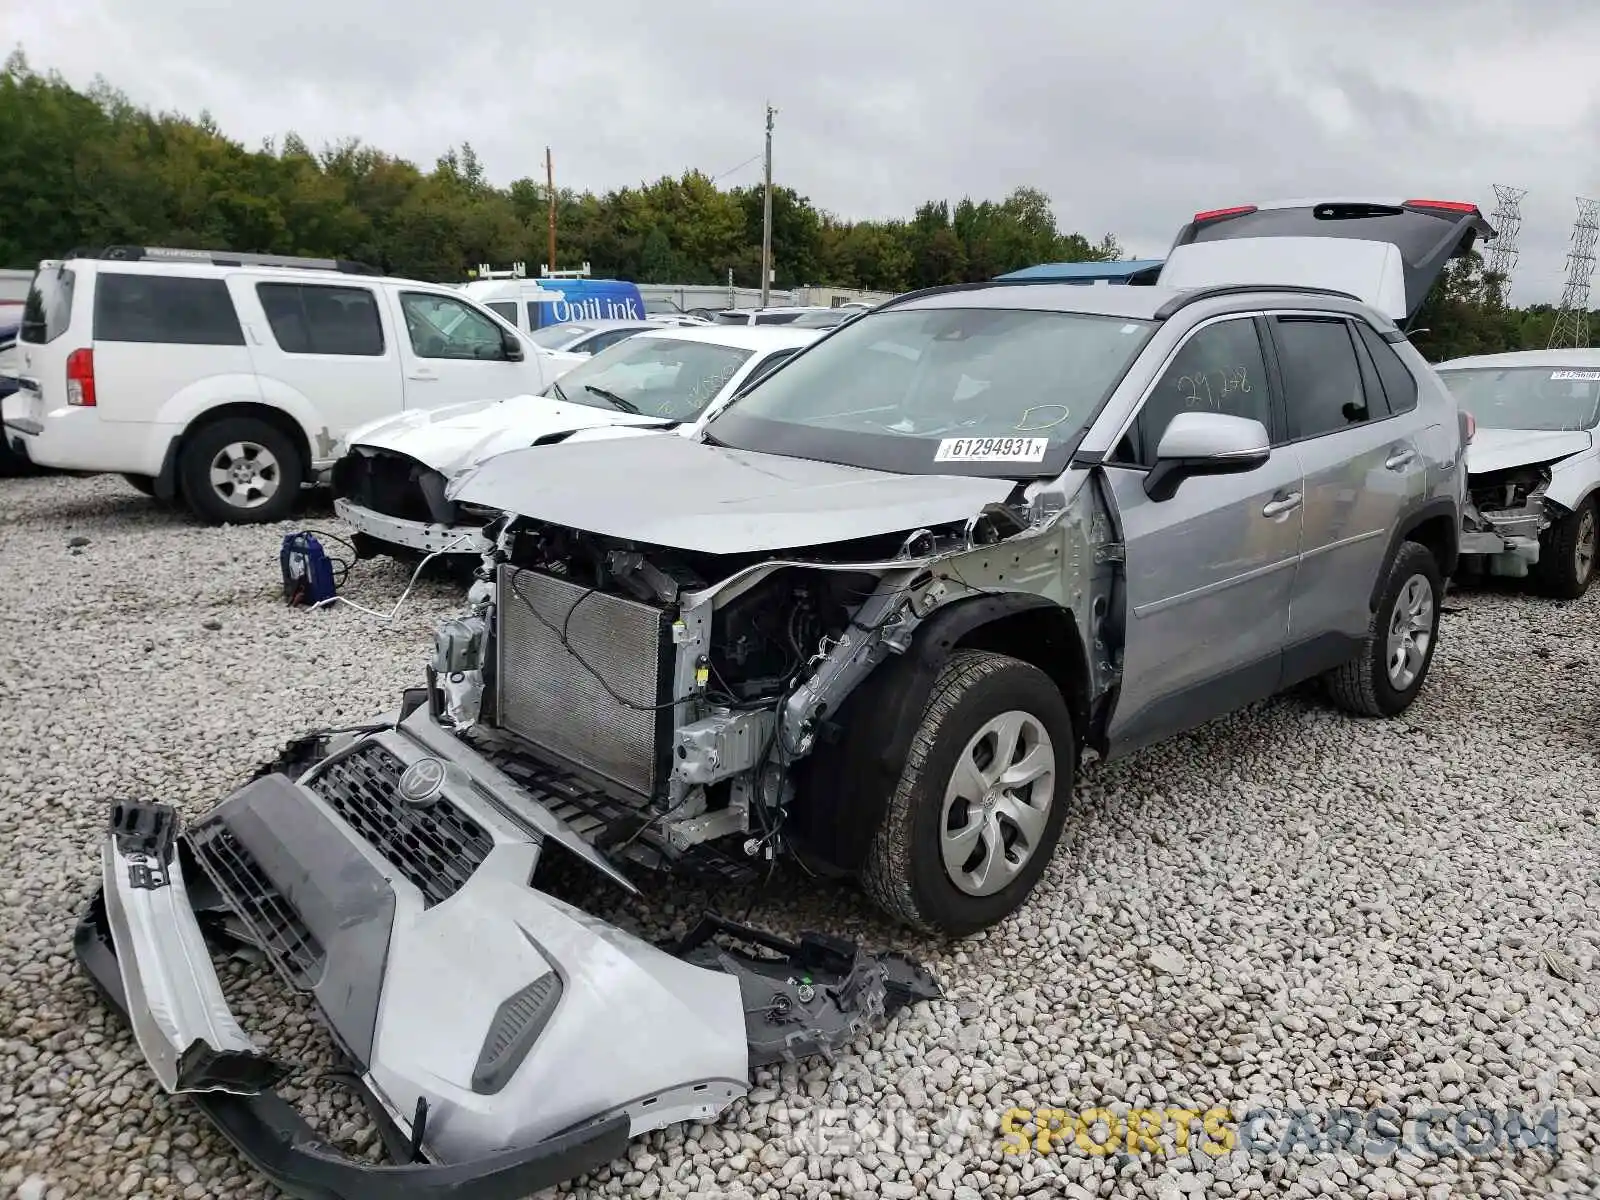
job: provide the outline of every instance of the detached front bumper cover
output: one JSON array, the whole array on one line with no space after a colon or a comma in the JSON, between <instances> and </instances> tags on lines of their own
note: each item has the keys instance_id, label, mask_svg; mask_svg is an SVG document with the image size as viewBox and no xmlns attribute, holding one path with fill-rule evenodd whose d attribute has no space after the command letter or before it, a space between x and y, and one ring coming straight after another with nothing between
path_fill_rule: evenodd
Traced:
<instances>
[{"instance_id":1,"label":"detached front bumper cover","mask_svg":"<svg viewBox=\"0 0 1600 1200\"><path fill-rule=\"evenodd\" d=\"M624 1154L631 1132L625 1114L584 1124L534 1144L454 1164L409 1163L383 1166L348 1156L325 1141L272 1088L288 1068L259 1053L229 1013L185 884L177 844L176 814L169 806L118 804L104 851L105 883L81 919L74 938L77 959L106 1002L128 1020L151 1067L168 1092L185 1092L233 1146L288 1195L306 1200L444 1200L516 1200L607 1163ZM362 1097L392 1150L407 1142L364 1086Z\"/></svg>"},{"instance_id":2,"label":"detached front bumper cover","mask_svg":"<svg viewBox=\"0 0 1600 1200\"><path fill-rule=\"evenodd\" d=\"M127 1019L151 1068L167 1092L186 1094L236 1149L286 1194L306 1200L517 1200L621 1158L634 1134L680 1120L712 1118L747 1086L736 1065L722 1084L688 1079L689 1098L663 1093L663 1120L638 1111L633 1091L612 1096L593 1080L572 1078L553 1095L548 1081L531 1090L521 1062L545 1044L535 1029L505 1056L507 1077L523 1081L517 1113L563 1101L570 1115L529 1140L476 1138L479 1150L437 1162L437 1131L461 1140L462 1108L393 1105L394 1092L332 1013L322 1013L349 1056L351 1070L334 1073L354 1088L376 1123L392 1166L352 1157L321 1138L272 1087L291 1069L258 1050L230 1013L212 961L205 928L224 936L246 916L204 857L218 812L233 804L233 830L247 837L249 805L264 795L281 827L311 794L277 773L246 785L202 824L180 836L176 813L169 805L116 804L103 852L104 884L79 921L74 943L78 961L104 999ZM615 941L628 936L572 911L589 941L565 962L586 1005L615 1003L616 1013L581 1008L615 1039L609 1019L626 1022L639 1016L622 994L640 997L628 963L652 956L696 977L678 994L685 1006L713 999L734 1022L744 1013L744 1037L727 1030L745 1068L837 1051L908 1004L938 996L938 984L926 970L898 953L866 954L849 941L808 933L793 943L710 915L673 949ZM282 861L311 888L349 874L350 859L302 853ZM710 1013L701 1012L678 1028L653 1024L649 1037L691 1038ZM323 742L292 746L284 764L298 770ZM482 1101L502 1092L506 1078L482 1086L475 1072L472 1090ZM270 877L251 877L277 904L291 905L292 896L276 892ZM391 958L380 979L400 994L415 984L395 977ZM344 970L341 985L378 985L365 966L357 977ZM250 939L283 971L259 930ZM481 933L485 908L464 917ZM570 1102L587 1088L590 1099L580 1107ZM336 960L350 969L352 955L341 950ZM602 971L582 960L587 948Z\"/></svg>"}]
</instances>

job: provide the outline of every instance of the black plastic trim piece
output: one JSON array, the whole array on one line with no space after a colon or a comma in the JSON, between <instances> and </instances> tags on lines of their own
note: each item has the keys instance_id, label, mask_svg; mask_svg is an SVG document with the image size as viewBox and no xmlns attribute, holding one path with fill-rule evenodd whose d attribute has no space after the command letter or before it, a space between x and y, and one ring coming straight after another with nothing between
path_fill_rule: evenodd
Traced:
<instances>
[{"instance_id":1,"label":"black plastic trim piece","mask_svg":"<svg viewBox=\"0 0 1600 1200\"><path fill-rule=\"evenodd\" d=\"M176 498L178 493L177 468L180 446L180 437L174 436L169 442L157 474L154 478L153 490L156 497L164 502L169 502Z\"/></svg>"},{"instance_id":2,"label":"black plastic trim piece","mask_svg":"<svg viewBox=\"0 0 1600 1200\"><path fill-rule=\"evenodd\" d=\"M586 1122L528 1148L509 1149L466 1162L446 1164L418 1163L379 1165L350 1157L321 1139L290 1104L271 1090L247 1096L216 1092L193 1093L188 1097L227 1140L277 1187L296 1200L517 1200L583 1174L623 1156L630 1139L630 1123L625 1113ZM127 1020L127 1004L101 894L97 893L80 919L73 942L78 963L105 1002ZM377 1104L376 1098L356 1080L366 1103Z\"/></svg>"},{"instance_id":3,"label":"black plastic trim piece","mask_svg":"<svg viewBox=\"0 0 1600 1200\"><path fill-rule=\"evenodd\" d=\"M499 1093L525 1059L553 1016L564 993L564 985L560 974L552 970L528 984L501 1003L494 1016L471 1078L472 1091L487 1095Z\"/></svg>"}]
</instances>

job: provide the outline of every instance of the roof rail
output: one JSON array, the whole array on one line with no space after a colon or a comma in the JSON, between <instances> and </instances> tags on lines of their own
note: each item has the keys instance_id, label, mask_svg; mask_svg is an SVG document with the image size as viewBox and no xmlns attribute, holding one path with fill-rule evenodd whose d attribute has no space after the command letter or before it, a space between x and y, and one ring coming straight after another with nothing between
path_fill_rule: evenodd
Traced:
<instances>
[{"instance_id":1,"label":"roof rail","mask_svg":"<svg viewBox=\"0 0 1600 1200\"><path fill-rule=\"evenodd\" d=\"M1364 303L1360 297L1352 293L1326 288L1276 283L1232 284L1203 286L1183 291L1163 304L1154 312L1154 318L1159 321L1165 321L1190 304L1217 297L1264 292L1306 294L1334 297Z\"/></svg>"},{"instance_id":2,"label":"roof rail","mask_svg":"<svg viewBox=\"0 0 1600 1200\"><path fill-rule=\"evenodd\" d=\"M120 261L189 262L228 267L255 266L322 270L365 275L380 275L381 271L367 264L350 260L247 253L219 250L114 245L99 249L74 252L74 257Z\"/></svg>"}]
</instances>

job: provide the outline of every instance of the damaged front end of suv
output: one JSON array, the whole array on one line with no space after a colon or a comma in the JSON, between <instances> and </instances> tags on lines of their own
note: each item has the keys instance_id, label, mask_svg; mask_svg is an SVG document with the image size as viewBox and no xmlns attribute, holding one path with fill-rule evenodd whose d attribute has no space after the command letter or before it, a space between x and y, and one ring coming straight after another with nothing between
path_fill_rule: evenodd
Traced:
<instances>
[{"instance_id":1,"label":"damaged front end of suv","mask_svg":"<svg viewBox=\"0 0 1600 1200\"><path fill-rule=\"evenodd\" d=\"M1080 727L1116 684L1117 543L1109 509L1088 477L1074 473L1075 492L992 479L877 477L823 462L748 459L689 441L649 436L607 446L569 446L531 482L514 453L488 461L457 486L477 501L506 508L464 614L439 628L432 670L441 721L556 797L551 807L608 853L654 867L682 867L738 877L791 850L811 867L859 873L883 809L866 798L893 792L920 709L909 697L924 695L955 644L1003 652L1024 641L1060 656ZM653 472L676 492L649 516L581 510L558 496L602 465L627 477ZM968 874L1021 857L1018 836L1045 850L1045 814L1033 823L1018 797L996 796L1000 816L970 839ZM722 517L716 497L753 493L775 483L780 500ZM1051 771L1070 783L1071 749L1058 728ZM923 687L878 679L886 664L903 675L924 675ZM830 514L808 515L808 499L841 502ZM823 543L826 530L854 536Z\"/></svg>"}]
</instances>

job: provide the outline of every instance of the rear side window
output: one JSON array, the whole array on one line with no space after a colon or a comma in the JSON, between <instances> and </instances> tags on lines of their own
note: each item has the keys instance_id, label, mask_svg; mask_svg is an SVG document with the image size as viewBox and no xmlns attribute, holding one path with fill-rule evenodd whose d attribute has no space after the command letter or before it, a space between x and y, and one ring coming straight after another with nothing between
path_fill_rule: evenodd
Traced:
<instances>
[{"instance_id":1,"label":"rear side window","mask_svg":"<svg viewBox=\"0 0 1600 1200\"><path fill-rule=\"evenodd\" d=\"M517 325L518 310L516 302L512 301L486 303L487 308L503 318L513 326Z\"/></svg>"},{"instance_id":2,"label":"rear side window","mask_svg":"<svg viewBox=\"0 0 1600 1200\"><path fill-rule=\"evenodd\" d=\"M65 267L36 271L24 304L18 340L35 344L49 343L63 334L69 328L75 285L75 273Z\"/></svg>"},{"instance_id":3,"label":"rear side window","mask_svg":"<svg viewBox=\"0 0 1600 1200\"><path fill-rule=\"evenodd\" d=\"M147 274L123 274L101 271L95 283L94 337L98 341L200 345L245 345L241 327L224 280Z\"/></svg>"},{"instance_id":4,"label":"rear side window","mask_svg":"<svg viewBox=\"0 0 1600 1200\"><path fill-rule=\"evenodd\" d=\"M1256 420L1271 429L1268 383L1261 346L1254 319L1246 317L1226 320L1199 329L1183 344L1150 394L1112 458L1118 464L1153 467L1160 439L1174 416L1187 411L1217 412Z\"/></svg>"},{"instance_id":5,"label":"rear side window","mask_svg":"<svg viewBox=\"0 0 1600 1200\"><path fill-rule=\"evenodd\" d=\"M285 353L357 356L382 356L386 349L375 297L366 288L280 283L258 283L256 290L277 344Z\"/></svg>"},{"instance_id":6,"label":"rear side window","mask_svg":"<svg viewBox=\"0 0 1600 1200\"><path fill-rule=\"evenodd\" d=\"M1418 396L1416 380L1399 356L1387 342L1363 321L1356 321L1355 326L1376 367L1391 412L1397 414L1410 411L1416 407Z\"/></svg>"},{"instance_id":7,"label":"rear side window","mask_svg":"<svg viewBox=\"0 0 1600 1200\"><path fill-rule=\"evenodd\" d=\"M1342 319L1276 317L1273 324L1283 382L1291 441L1335 432L1372 419L1348 323Z\"/></svg>"}]
</instances>

